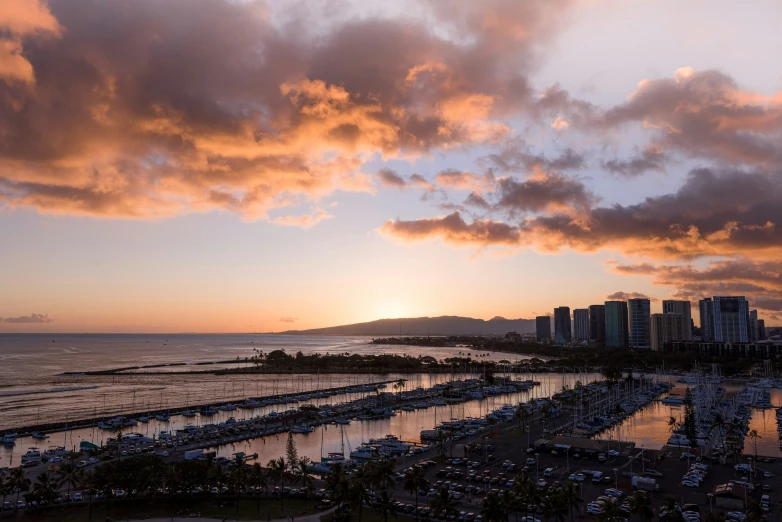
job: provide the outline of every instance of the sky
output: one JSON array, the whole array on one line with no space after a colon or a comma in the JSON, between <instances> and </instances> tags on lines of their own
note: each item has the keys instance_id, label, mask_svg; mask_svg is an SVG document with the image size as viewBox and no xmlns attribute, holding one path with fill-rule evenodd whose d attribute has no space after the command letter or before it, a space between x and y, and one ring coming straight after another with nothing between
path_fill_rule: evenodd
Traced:
<instances>
[{"instance_id":1,"label":"sky","mask_svg":"<svg viewBox=\"0 0 782 522\"><path fill-rule=\"evenodd\" d=\"M278 1L198 0L18 0L0 2L0 332L262 332L321 327L387 318L447 315L526 318L632 296L648 296L656 313L663 299L697 300L711 295L744 295L770 325L782 323L782 37L782 4L777 1L562 0Z\"/></svg>"}]
</instances>

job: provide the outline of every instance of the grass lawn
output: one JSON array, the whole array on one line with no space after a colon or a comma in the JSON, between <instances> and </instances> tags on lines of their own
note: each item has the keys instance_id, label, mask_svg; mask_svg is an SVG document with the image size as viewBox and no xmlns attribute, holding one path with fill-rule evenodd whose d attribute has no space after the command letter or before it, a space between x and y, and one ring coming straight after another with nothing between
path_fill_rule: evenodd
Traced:
<instances>
[{"instance_id":1,"label":"grass lawn","mask_svg":"<svg viewBox=\"0 0 782 522\"><path fill-rule=\"evenodd\" d=\"M226 518L232 520L236 520L236 509L235 498L226 498L209 497L169 497L126 499L114 499L108 503L108 517L112 520L120 520L165 517L170 517L184 510L189 511L178 516L186 516L190 513L200 513L202 517L219 519ZM321 510L314 508L320 502L316 499L294 498L285 498L283 515L280 511L279 499L263 497L260 501L260 517L256 498L242 499L239 506L239 520L270 520L284 518L291 514L295 517L316 513ZM87 502L76 505L62 505L50 506L45 513L42 508L20 511L16 519L19 522L85 522L89 520L89 511ZM93 501L92 514L92 521L104 521L106 516L106 503ZM1 521L13 520L14 512L6 512L0 516Z\"/></svg>"}]
</instances>

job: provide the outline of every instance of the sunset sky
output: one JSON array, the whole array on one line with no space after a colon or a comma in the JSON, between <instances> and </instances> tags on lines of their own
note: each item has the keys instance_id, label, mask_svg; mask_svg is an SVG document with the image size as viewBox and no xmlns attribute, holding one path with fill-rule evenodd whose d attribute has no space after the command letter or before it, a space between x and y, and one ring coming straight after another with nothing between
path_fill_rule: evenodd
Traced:
<instances>
[{"instance_id":1,"label":"sunset sky","mask_svg":"<svg viewBox=\"0 0 782 522\"><path fill-rule=\"evenodd\" d=\"M665 298L697 299L713 295L745 295L769 325L782 324L782 7L777 0L483 0L355 1L89 0L0 0L0 332L254 332L321 327L391 317L446 315L519 318L551 313L556 306L580 307L638 293L651 297L653 313Z\"/></svg>"}]
</instances>

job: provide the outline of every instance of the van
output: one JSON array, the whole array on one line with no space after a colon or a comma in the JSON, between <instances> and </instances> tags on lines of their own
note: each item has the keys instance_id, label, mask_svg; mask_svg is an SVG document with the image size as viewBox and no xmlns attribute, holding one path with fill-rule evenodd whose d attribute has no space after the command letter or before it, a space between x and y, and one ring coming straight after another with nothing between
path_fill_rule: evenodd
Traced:
<instances>
[{"instance_id":1,"label":"van","mask_svg":"<svg viewBox=\"0 0 782 522\"><path fill-rule=\"evenodd\" d=\"M592 482L595 483L600 483L603 478L603 473L599 471L597 471L593 474L592 478Z\"/></svg>"},{"instance_id":2,"label":"van","mask_svg":"<svg viewBox=\"0 0 782 522\"><path fill-rule=\"evenodd\" d=\"M554 469L552 468L546 468L544 471L544 477L550 477L553 475Z\"/></svg>"}]
</instances>

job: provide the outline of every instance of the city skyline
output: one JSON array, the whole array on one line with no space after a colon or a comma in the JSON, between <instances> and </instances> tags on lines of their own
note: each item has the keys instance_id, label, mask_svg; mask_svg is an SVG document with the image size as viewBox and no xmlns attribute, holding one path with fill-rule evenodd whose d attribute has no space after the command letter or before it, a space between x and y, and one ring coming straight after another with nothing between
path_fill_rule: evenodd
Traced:
<instances>
[{"instance_id":1,"label":"city skyline","mask_svg":"<svg viewBox=\"0 0 782 522\"><path fill-rule=\"evenodd\" d=\"M607 301L649 298L652 313L666 300L688 300L695 318L700 296L743 295L769 326L782 323L782 176L782 75L776 50L782 47L782 6L777 2L674 2L594 0L337 2L191 0L103 2L84 0L16 0L0 4L0 289L0 332L273 332L405 317L443 316L536 318L563 304L576 311Z\"/></svg>"}]
</instances>

